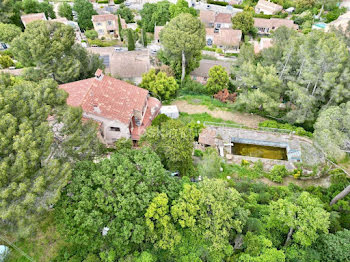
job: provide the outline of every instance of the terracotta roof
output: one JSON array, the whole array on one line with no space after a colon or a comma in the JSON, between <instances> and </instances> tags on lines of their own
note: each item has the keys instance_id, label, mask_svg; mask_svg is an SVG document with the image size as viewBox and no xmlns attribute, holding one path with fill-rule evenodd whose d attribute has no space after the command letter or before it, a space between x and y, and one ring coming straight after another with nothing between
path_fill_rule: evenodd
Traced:
<instances>
[{"instance_id":1,"label":"terracotta roof","mask_svg":"<svg viewBox=\"0 0 350 262\"><path fill-rule=\"evenodd\" d=\"M213 38L214 34L214 29L212 28L208 28L204 29L206 30L206 36L212 36Z\"/></svg>"},{"instance_id":2,"label":"terracotta roof","mask_svg":"<svg viewBox=\"0 0 350 262\"><path fill-rule=\"evenodd\" d=\"M159 40L159 35L160 31L165 27L163 26L155 26L154 31L154 39L155 41Z\"/></svg>"},{"instance_id":3,"label":"terracotta roof","mask_svg":"<svg viewBox=\"0 0 350 262\"><path fill-rule=\"evenodd\" d=\"M231 22L232 15L227 13L218 13L215 18L215 23L226 23L230 24Z\"/></svg>"},{"instance_id":4,"label":"terracotta roof","mask_svg":"<svg viewBox=\"0 0 350 262\"><path fill-rule=\"evenodd\" d=\"M346 30L347 27L350 21L350 11L349 11L344 14L338 17L339 18L335 20L328 24L327 25L325 31L329 31L332 27L332 26L336 28L337 29ZM350 3L350 0L349 1Z\"/></svg>"},{"instance_id":5,"label":"terracotta roof","mask_svg":"<svg viewBox=\"0 0 350 262\"><path fill-rule=\"evenodd\" d=\"M193 71L192 71L190 75L194 76L203 77L208 77L208 73L210 69L211 68L216 65L219 65L224 67L228 74L230 72L231 62L211 60L202 59L200 62L200 66Z\"/></svg>"},{"instance_id":6,"label":"terracotta roof","mask_svg":"<svg viewBox=\"0 0 350 262\"><path fill-rule=\"evenodd\" d=\"M81 106L84 112L93 115L109 119L117 120L125 124L129 124L134 114L134 110L141 112L145 104L149 92L146 90L117 79L107 76L103 76L102 79L91 78L58 86L70 93L66 103L73 106Z\"/></svg>"},{"instance_id":7,"label":"terracotta roof","mask_svg":"<svg viewBox=\"0 0 350 262\"><path fill-rule=\"evenodd\" d=\"M255 7L255 9L260 9L260 11L265 11L273 13L276 13L283 10L283 7L279 5L272 2L263 0L259 0L259 1Z\"/></svg>"},{"instance_id":8,"label":"terracotta roof","mask_svg":"<svg viewBox=\"0 0 350 262\"><path fill-rule=\"evenodd\" d=\"M216 132L214 129L205 128L207 129L202 130L202 131L199 135L198 143L205 145L215 146L215 142Z\"/></svg>"},{"instance_id":9,"label":"terracotta roof","mask_svg":"<svg viewBox=\"0 0 350 262\"><path fill-rule=\"evenodd\" d=\"M95 22L102 22L106 21L115 20L117 21L117 16L112 14L103 14L101 15L93 15L92 17L92 21Z\"/></svg>"},{"instance_id":10,"label":"terracotta roof","mask_svg":"<svg viewBox=\"0 0 350 262\"><path fill-rule=\"evenodd\" d=\"M261 38L260 42L256 41L254 43L254 52L257 53L261 52L262 50L273 46L273 41L272 43L273 39L271 38Z\"/></svg>"},{"instance_id":11,"label":"terracotta roof","mask_svg":"<svg viewBox=\"0 0 350 262\"><path fill-rule=\"evenodd\" d=\"M231 29L221 28L218 33L214 33L214 39L213 43L216 45L223 46L239 46L242 36L242 32L241 30L237 30Z\"/></svg>"},{"instance_id":12,"label":"terracotta roof","mask_svg":"<svg viewBox=\"0 0 350 262\"><path fill-rule=\"evenodd\" d=\"M216 15L215 12L207 10L201 10L200 13L199 19L200 17L200 19L206 26L210 24L208 23L212 23L212 25L215 21L215 19Z\"/></svg>"},{"instance_id":13,"label":"terracotta roof","mask_svg":"<svg viewBox=\"0 0 350 262\"><path fill-rule=\"evenodd\" d=\"M61 88L65 90L69 95L67 99L67 104L71 106L77 107L81 106L81 105L86 94L91 86L93 81L94 81L94 78L89 78L91 79L87 79L69 83L60 85L59 88Z\"/></svg>"},{"instance_id":14,"label":"terracotta roof","mask_svg":"<svg viewBox=\"0 0 350 262\"><path fill-rule=\"evenodd\" d=\"M292 29L298 29L298 25L294 24L293 20L274 18L269 19L259 18L254 18L254 27L265 28L276 29L282 26L285 26Z\"/></svg>"},{"instance_id":15,"label":"terracotta roof","mask_svg":"<svg viewBox=\"0 0 350 262\"><path fill-rule=\"evenodd\" d=\"M35 21L40 20L46 21L47 20L45 14L43 13L35 13L33 14L29 14L21 16L21 20L25 27L28 23Z\"/></svg>"},{"instance_id":16,"label":"terracotta roof","mask_svg":"<svg viewBox=\"0 0 350 262\"><path fill-rule=\"evenodd\" d=\"M147 127L151 125L152 121L158 114L160 110L161 106L161 102L157 99L153 97L148 97L147 105L148 103L147 109L145 113L143 121L141 125L142 126L133 125L134 127L132 131L131 132L131 139L134 140L139 140L141 136L145 131Z\"/></svg>"},{"instance_id":17,"label":"terracotta roof","mask_svg":"<svg viewBox=\"0 0 350 262\"><path fill-rule=\"evenodd\" d=\"M145 51L139 51L117 52L113 52L111 57L110 65L111 75L126 78L142 77L142 74L148 72L151 67L149 59L149 55L147 50Z\"/></svg>"}]
</instances>

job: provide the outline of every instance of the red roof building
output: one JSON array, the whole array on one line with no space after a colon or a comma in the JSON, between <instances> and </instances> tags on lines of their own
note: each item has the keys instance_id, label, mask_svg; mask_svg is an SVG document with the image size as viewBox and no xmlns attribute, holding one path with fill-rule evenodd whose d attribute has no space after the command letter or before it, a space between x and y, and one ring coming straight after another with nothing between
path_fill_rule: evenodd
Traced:
<instances>
[{"instance_id":1,"label":"red roof building","mask_svg":"<svg viewBox=\"0 0 350 262\"><path fill-rule=\"evenodd\" d=\"M94 78L87 79L61 85L58 87L65 90L69 95L67 100L67 104L75 107L80 106L83 111L83 117L91 119L100 123L100 128L101 134L107 144L112 144L121 137L130 138L133 140L139 140L141 136L145 131L159 111L162 103L157 99L149 96L149 91L120 80L107 76L103 75L102 70L97 70Z\"/></svg>"}]
</instances>

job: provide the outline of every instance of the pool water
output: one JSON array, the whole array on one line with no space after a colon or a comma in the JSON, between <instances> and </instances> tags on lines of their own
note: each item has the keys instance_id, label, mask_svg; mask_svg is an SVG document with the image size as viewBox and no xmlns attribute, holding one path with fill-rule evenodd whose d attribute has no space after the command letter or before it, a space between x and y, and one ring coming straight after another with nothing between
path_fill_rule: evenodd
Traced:
<instances>
[{"instance_id":1,"label":"pool water","mask_svg":"<svg viewBox=\"0 0 350 262\"><path fill-rule=\"evenodd\" d=\"M267 146L256 145L252 144L234 143L234 145L232 148L232 154L236 155L240 155L254 157L271 159L278 160L288 160L286 148Z\"/></svg>"}]
</instances>

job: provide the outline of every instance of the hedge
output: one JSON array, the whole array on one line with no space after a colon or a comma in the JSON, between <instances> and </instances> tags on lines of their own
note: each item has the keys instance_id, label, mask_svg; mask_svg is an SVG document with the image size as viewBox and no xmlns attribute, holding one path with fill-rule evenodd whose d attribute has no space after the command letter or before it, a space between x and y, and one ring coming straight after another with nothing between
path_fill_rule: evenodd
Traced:
<instances>
[{"instance_id":1,"label":"hedge","mask_svg":"<svg viewBox=\"0 0 350 262\"><path fill-rule=\"evenodd\" d=\"M283 13L278 15L274 15L258 14L254 13L253 16L253 17L258 18L263 18L267 19L274 18L286 18L288 15L288 13Z\"/></svg>"},{"instance_id":2,"label":"hedge","mask_svg":"<svg viewBox=\"0 0 350 262\"><path fill-rule=\"evenodd\" d=\"M222 1L208 0L207 1L208 4L212 4L216 5L225 6L229 5L229 3Z\"/></svg>"},{"instance_id":3,"label":"hedge","mask_svg":"<svg viewBox=\"0 0 350 262\"><path fill-rule=\"evenodd\" d=\"M312 133L307 131L303 128L301 127L297 127L287 123L283 124L273 120L267 120L260 123L259 122L259 127L264 127L280 129L284 129L294 131L296 135L303 136L312 137L313 135Z\"/></svg>"}]
</instances>

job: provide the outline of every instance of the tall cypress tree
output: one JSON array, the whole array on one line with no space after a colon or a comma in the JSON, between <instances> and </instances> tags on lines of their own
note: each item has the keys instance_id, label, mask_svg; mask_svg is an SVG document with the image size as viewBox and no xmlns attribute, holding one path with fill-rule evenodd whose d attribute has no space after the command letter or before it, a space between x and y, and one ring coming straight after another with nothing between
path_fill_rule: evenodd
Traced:
<instances>
[{"instance_id":1,"label":"tall cypress tree","mask_svg":"<svg viewBox=\"0 0 350 262\"><path fill-rule=\"evenodd\" d=\"M135 50L135 43L133 33L131 29L129 29L128 32L128 51L132 51Z\"/></svg>"},{"instance_id":2,"label":"tall cypress tree","mask_svg":"<svg viewBox=\"0 0 350 262\"><path fill-rule=\"evenodd\" d=\"M120 15L118 15L118 31L121 41L123 41L122 28L121 22Z\"/></svg>"},{"instance_id":3,"label":"tall cypress tree","mask_svg":"<svg viewBox=\"0 0 350 262\"><path fill-rule=\"evenodd\" d=\"M147 36L146 31L143 26L142 31L142 36L143 46L146 47L147 47Z\"/></svg>"}]
</instances>

